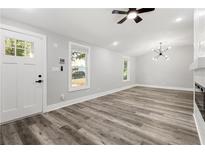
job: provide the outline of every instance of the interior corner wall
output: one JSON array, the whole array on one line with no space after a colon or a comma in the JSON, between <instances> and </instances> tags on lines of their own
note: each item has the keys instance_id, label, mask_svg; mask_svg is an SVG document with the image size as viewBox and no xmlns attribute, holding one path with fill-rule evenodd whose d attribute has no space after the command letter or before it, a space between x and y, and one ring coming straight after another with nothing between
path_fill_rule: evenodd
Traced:
<instances>
[{"instance_id":1,"label":"interior corner wall","mask_svg":"<svg viewBox=\"0 0 205 154\"><path fill-rule=\"evenodd\" d=\"M189 45L185 46L173 46L171 50L167 51L167 55L171 58L167 61L162 57L160 57L158 61L151 60L155 55L156 57L156 53L152 52L149 52L143 55L139 56L136 57L136 83L138 84L154 86L162 87L166 87L185 88L193 88L193 74L191 70L189 69L190 65L193 61L193 47L192 45Z\"/></svg>"},{"instance_id":2,"label":"interior corner wall","mask_svg":"<svg viewBox=\"0 0 205 154\"><path fill-rule=\"evenodd\" d=\"M130 57L130 62L131 70L130 81L125 82L122 80L123 64L123 57L128 55L122 55L114 51L112 51L78 40L65 36L60 35L35 27L34 27L21 23L7 19L3 19L1 23L24 29L43 34L47 36L47 104L51 105L62 102L60 98L63 93L65 97L65 101L75 99L86 96L93 95L95 94L133 85L135 84L136 77L135 74L135 57ZM87 45L91 47L90 58L91 67L90 70L90 87L89 89L70 92L68 90L68 45L69 41L80 43ZM52 67L60 67L59 61L59 57L65 58L66 63L65 63L63 72L56 72L52 71Z\"/></svg>"}]
</instances>

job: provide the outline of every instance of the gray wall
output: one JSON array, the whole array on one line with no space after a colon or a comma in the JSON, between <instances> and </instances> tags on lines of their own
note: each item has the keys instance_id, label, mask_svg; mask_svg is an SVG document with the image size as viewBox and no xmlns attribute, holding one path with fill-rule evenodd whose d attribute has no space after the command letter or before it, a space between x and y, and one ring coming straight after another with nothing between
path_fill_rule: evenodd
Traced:
<instances>
[{"instance_id":1,"label":"gray wall","mask_svg":"<svg viewBox=\"0 0 205 154\"><path fill-rule=\"evenodd\" d=\"M136 59L136 83L139 84L152 85L170 87L188 88L192 88L193 86L193 78L192 71L189 70L189 66L193 61L193 46L176 46L169 50L167 55L171 58L167 62L166 60L162 58L157 61L153 61L152 58L153 58L155 54L154 52L150 52L144 55L138 56Z\"/></svg>"},{"instance_id":2,"label":"gray wall","mask_svg":"<svg viewBox=\"0 0 205 154\"><path fill-rule=\"evenodd\" d=\"M44 30L6 19L2 19L3 23L6 24L29 30L47 35L47 51L48 83L48 104L54 104L60 102L60 95L65 93L65 100L69 100L93 94L110 90L117 88L134 84L142 84L173 87L187 88L191 88L193 79L192 73L189 69L189 65L192 63L193 55L193 47L189 46L173 47L168 53L170 60L166 62L163 58L157 62L153 61L152 58L154 55L152 51L144 55L136 57L131 57L131 80L128 82L122 82L122 55L116 52L107 50L103 48L64 36L60 35ZM91 46L91 87L90 89L73 92L68 92L68 67L67 63L68 57L68 41L73 41L87 45ZM63 57L66 59L65 72L54 72L50 70L54 66L59 66L58 61L58 57ZM54 44L58 44L58 48L54 47Z\"/></svg>"},{"instance_id":3,"label":"gray wall","mask_svg":"<svg viewBox=\"0 0 205 154\"><path fill-rule=\"evenodd\" d=\"M60 95L65 93L65 100L75 99L76 98L110 90L130 85L135 84L135 78L136 80L135 73L136 70L135 65L135 58L131 56L131 62L130 64L131 68L131 72L130 81L126 82L122 82L122 71L123 63L122 58L123 56L116 52L107 50L103 48L98 47L94 45L83 42L64 36L63 36L37 28L13 21L6 19L2 19L3 23L6 24L17 27L22 28L47 35L47 50L48 86L48 105L54 104L60 102ZM68 92L68 67L67 63L68 57L68 41L73 41L87 45L91 46L91 56L90 58L91 62L91 66L90 70L91 74L91 88L86 90L82 90L73 92ZM54 72L50 70L54 66L59 66L58 61L58 57L65 57L66 61L64 72ZM58 44L58 48L54 47L54 44Z\"/></svg>"}]
</instances>

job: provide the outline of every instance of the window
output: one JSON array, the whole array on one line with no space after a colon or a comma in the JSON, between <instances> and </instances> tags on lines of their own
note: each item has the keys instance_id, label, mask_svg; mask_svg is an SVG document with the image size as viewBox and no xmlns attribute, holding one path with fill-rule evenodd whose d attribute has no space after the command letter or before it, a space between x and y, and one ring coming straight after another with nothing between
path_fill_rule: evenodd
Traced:
<instances>
[{"instance_id":1,"label":"window","mask_svg":"<svg viewBox=\"0 0 205 154\"><path fill-rule=\"evenodd\" d=\"M129 58L123 58L123 81L129 81L130 79L130 63Z\"/></svg>"},{"instance_id":2,"label":"window","mask_svg":"<svg viewBox=\"0 0 205 154\"><path fill-rule=\"evenodd\" d=\"M5 55L10 56L15 56L28 57L33 58L33 43L29 41L22 40L11 38L6 38L5 41Z\"/></svg>"},{"instance_id":3,"label":"window","mask_svg":"<svg viewBox=\"0 0 205 154\"><path fill-rule=\"evenodd\" d=\"M86 89L90 87L90 81L89 76L90 78L89 71L89 62L90 48L87 46L82 45L77 43L71 42L69 44L69 91L73 91L77 90Z\"/></svg>"}]
</instances>

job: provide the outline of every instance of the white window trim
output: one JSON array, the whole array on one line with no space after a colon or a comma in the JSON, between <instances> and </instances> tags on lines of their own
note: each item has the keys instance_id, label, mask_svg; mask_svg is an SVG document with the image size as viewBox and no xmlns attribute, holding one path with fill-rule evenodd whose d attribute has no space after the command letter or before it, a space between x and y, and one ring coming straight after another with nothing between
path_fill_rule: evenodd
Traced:
<instances>
[{"instance_id":1,"label":"white window trim","mask_svg":"<svg viewBox=\"0 0 205 154\"><path fill-rule=\"evenodd\" d=\"M81 90L88 89L90 88L90 47L85 45L80 44L75 42L69 42L69 48L68 63L68 90L69 92ZM71 47L72 45L76 45L81 47L86 48L88 49L87 54L87 62L86 60L87 66L87 74L86 74L87 76L86 77L87 81L87 85L85 86L76 87L72 87L72 69L71 65L72 67L71 62L72 62L71 59Z\"/></svg>"},{"instance_id":2,"label":"white window trim","mask_svg":"<svg viewBox=\"0 0 205 154\"><path fill-rule=\"evenodd\" d=\"M122 80L123 82L127 82L130 81L130 72L131 74L130 69L130 57L123 57L122 68ZM127 63L128 67L128 71L127 80L124 80L123 74L124 72L124 61L127 60L128 64Z\"/></svg>"}]
</instances>

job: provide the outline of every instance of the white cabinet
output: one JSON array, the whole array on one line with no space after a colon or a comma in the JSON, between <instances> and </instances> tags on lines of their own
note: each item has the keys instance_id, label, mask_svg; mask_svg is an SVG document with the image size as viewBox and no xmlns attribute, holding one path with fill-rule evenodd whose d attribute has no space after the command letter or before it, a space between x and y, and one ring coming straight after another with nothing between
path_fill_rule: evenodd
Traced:
<instances>
[{"instance_id":1,"label":"white cabinet","mask_svg":"<svg viewBox=\"0 0 205 154\"><path fill-rule=\"evenodd\" d=\"M205 57L205 9L195 9L194 14L194 51L195 49L194 54L194 60L198 59L200 57Z\"/></svg>"}]
</instances>

